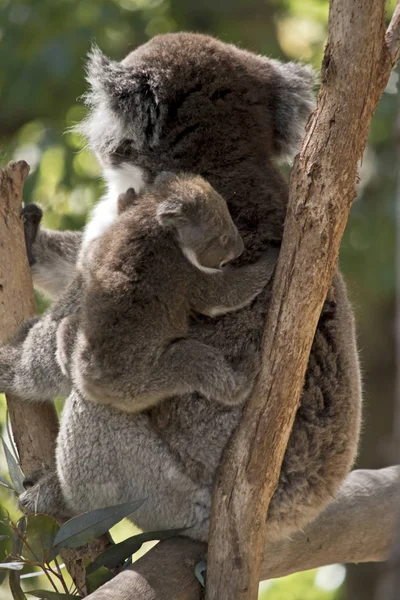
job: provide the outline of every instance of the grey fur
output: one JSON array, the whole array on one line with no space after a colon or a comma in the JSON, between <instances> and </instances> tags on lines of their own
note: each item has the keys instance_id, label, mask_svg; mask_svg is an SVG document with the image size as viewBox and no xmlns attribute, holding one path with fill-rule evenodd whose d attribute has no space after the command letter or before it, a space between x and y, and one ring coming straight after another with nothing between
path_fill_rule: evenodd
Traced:
<instances>
[{"instance_id":1,"label":"grey fur","mask_svg":"<svg viewBox=\"0 0 400 600\"><path fill-rule=\"evenodd\" d=\"M189 314L220 315L248 306L271 279L279 250L272 248L256 263L235 268L219 266L240 256L243 250L242 240L229 214L225 201L200 176L163 174L151 188L138 196L131 190L118 201L130 208L95 242L81 265L84 282L84 291L79 323L74 320L70 328L64 320L58 332L59 361L66 372L71 371L74 384L86 399L130 412L140 412L157 404L166 398L195 392L226 405L241 405L251 392L257 370L252 347L232 366L218 349L188 337ZM200 268L190 263L183 253L192 255Z\"/></svg>"},{"instance_id":2,"label":"grey fur","mask_svg":"<svg viewBox=\"0 0 400 600\"><path fill-rule=\"evenodd\" d=\"M287 186L271 162L279 153L295 147L311 92L298 83L309 82L309 73L298 67L292 85L290 71L277 63L204 36L192 34L175 34L157 37L130 54L119 66L134 81L146 76L151 94L149 103L160 110L150 110L147 95L136 84L124 89L128 102L114 103L114 93L102 83L105 78L112 89L112 74L96 65L93 76L103 91L93 90L92 111L84 128L89 136L89 143L104 164L115 166L125 161L142 167L150 181L160 170L200 172L227 201L231 214L247 248L237 265L254 263L268 246L281 240L287 201ZM225 407L196 393L170 399L136 416L85 401L79 394L68 401L63 411L57 454L58 475L63 495L75 512L146 496L147 500L133 519L145 529L183 525L178 509L189 511L196 504L193 497L172 484L173 492L164 493L163 474L153 463L173 461L178 472L198 489L211 488L226 444L241 418L242 407ZM359 369L352 313L341 276L337 273L321 315L312 348L301 401L281 471L279 484L269 509L267 533L269 539L285 536L312 520L332 498L354 461L359 433L361 397ZM270 283L248 308L213 319L199 315L190 319L190 336L221 350L228 361L238 360L250 343L260 348L271 292ZM60 393L65 378L47 374L58 369L52 343L45 344L45 335L56 336L48 319L46 335L33 327L19 344L19 353L26 356L22 372L18 361L10 365L6 348L0 351L0 388L5 377L3 362L8 363L23 392L26 378L31 377L30 389L39 380L43 397L50 397ZM286 122L277 116L288 114L288 108L279 104L285 100L285 84L293 104L290 116L298 122ZM145 121L135 110L148 114L149 130L136 131L137 124ZM150 447L140 425L144 423L156 443ZM45 248L47 232L42 231L38 244ZM52 251L57 259L59 253L46 249L46 262L50 265ZM207 509L204 505L199 522L207 519ZM69 313L78 312L76 305Z\"/></svg>"}]
</instances>

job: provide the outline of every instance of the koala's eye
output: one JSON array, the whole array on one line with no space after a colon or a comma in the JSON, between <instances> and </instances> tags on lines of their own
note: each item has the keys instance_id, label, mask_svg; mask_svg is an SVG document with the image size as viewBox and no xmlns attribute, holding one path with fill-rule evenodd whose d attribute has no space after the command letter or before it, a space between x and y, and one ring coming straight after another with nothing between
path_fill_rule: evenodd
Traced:
<instances>
[{"instance_id":1,"label":"koala's eye","mask_svg":"<svg viewBox=\"0 0 400 600\"><path fill-rule=\"evenodd\" d=\"M222 245L224 246L228 244L229 238L228 234L222 234L224 235L220 236L219 240L221 244Z\"/></svg>"}]
</instances>

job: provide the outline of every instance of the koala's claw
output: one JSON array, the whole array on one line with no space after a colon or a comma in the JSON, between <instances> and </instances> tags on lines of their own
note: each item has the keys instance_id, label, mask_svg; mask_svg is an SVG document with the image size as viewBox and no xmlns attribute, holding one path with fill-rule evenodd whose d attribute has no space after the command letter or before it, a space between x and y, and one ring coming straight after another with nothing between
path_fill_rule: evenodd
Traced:
<instances>
[{"instance_id":1,"label":"koala's claw","mask_svg":"<svg viewBox=\"0 0 400 600\"><path fill-rule=\"evenodd\" d=\"M196 491L194 505L194 525L189 526L188 533L189 536L201 541L207 541L211 508L212 497L210 488L205 487Z\"/></svg>"},{"instance_id":2,"label":"koala's claw","mask_svg":"<svg viewBox=\"0 0 400 600\"><path fill-rule=\"evenodd\" d=\"M70 518L72 515L65 505L57 476L55 472L49 472L44 475L39 470L25 479L23 483L26 490L19 496L18 503L18 507L23 513L28 514L44 513L59 518Z\"/></svg>"},{"instance_id":3,"label":"koala's claw","mask_svg":"<svg viewBox=\"0 0 400 600\"><path fill-rule=\"evenodd\" d=\"M32 266L36 262L32 251L32 247L36 239L39 229L41 220L43 215L43 210L37 205L32 203L24 206L21 212L21 217L23 218L24 224L25 239L29 265Z\"/></svg>"},{"instance_id":4,"label":"koala's claw","mask_svg":"<svg viewBox=\"0 0 400 600\"><path fill-rule=\"evenodd\" d=\"M19 510L25 514L34 514L38 512L37 507L37 492L34 494L31 493L31 489L35 489L33 485L30 489L24 492L19 496L18 501L18 506ZM25 482L24 485L25 488Z\"/></svg>"}]
</instances>

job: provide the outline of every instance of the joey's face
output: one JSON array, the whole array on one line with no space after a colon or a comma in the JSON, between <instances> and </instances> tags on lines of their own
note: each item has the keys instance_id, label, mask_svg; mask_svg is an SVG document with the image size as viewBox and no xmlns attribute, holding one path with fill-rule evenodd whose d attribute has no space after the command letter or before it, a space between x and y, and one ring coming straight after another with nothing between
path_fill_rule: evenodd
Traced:
<instances>
[{"instance_id":1,"label":"joey's face","mask_svg":"<svg viewBox=\"0 0 400 600\"><path fill-rule=\"evenodd\" d=\"M224 265L233 260L242 254L244 247L242 239L238 231L233 231L229 228L212 231L207 223L196 225L190 225L183 227L179 230L179 235L183 252L189 261L201 270L208 272L221 269Z\"/></svg>"},{"instance_id":2,"label":"joey's face","mask_svg":"<svg viewBox=\"0 0 400 600\"><path fill-rule=\"evenodd\" d=\"M193 203L189 203L186 211L187 221L183 220L177 227L179 240L183 251L188 260L198 268L206 272L210 270L221 269L224 265L240 256L244 249L242 238L232 220L226 204L222 197L204 182L204 191L198 195L195 194Z\"/></svg>"},{"instance_id":3,"label":"joey's face","mask_svg":"<svg viewBox=\"0 0 400 600\"><path fill-rule=\"evenodd\" d=\"M156 179L150 193L157 202L157 220L162 226L174 231L182 251L189 261L198 268L206 272L221 269L225 264L238 257L243 251L244 247L242 239L230 215L226 202L206 180L200 176L182 173L178 174L163 172Z\"/></svg>"}]
</instances>

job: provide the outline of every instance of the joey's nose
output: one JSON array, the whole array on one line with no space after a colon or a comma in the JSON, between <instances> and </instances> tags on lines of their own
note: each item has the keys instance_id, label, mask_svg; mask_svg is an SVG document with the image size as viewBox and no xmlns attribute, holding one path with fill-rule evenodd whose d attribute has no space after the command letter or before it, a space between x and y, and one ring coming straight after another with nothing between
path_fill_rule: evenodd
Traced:
<instances>
[{"instance_id":1,"label":"joey's nose","mask_svg":"<svg viewBox=\"0 0 400 600\"><path fill-rule=\"evenodd\" d=\"M223 261L221 261L220 266L221 267L225 265L231 261L236 259L237 258L241 255L244 249L244 245L241 236L238 235L235 241L233 248L231 249L229 253Z\"/></svg>"}]
</instances>

